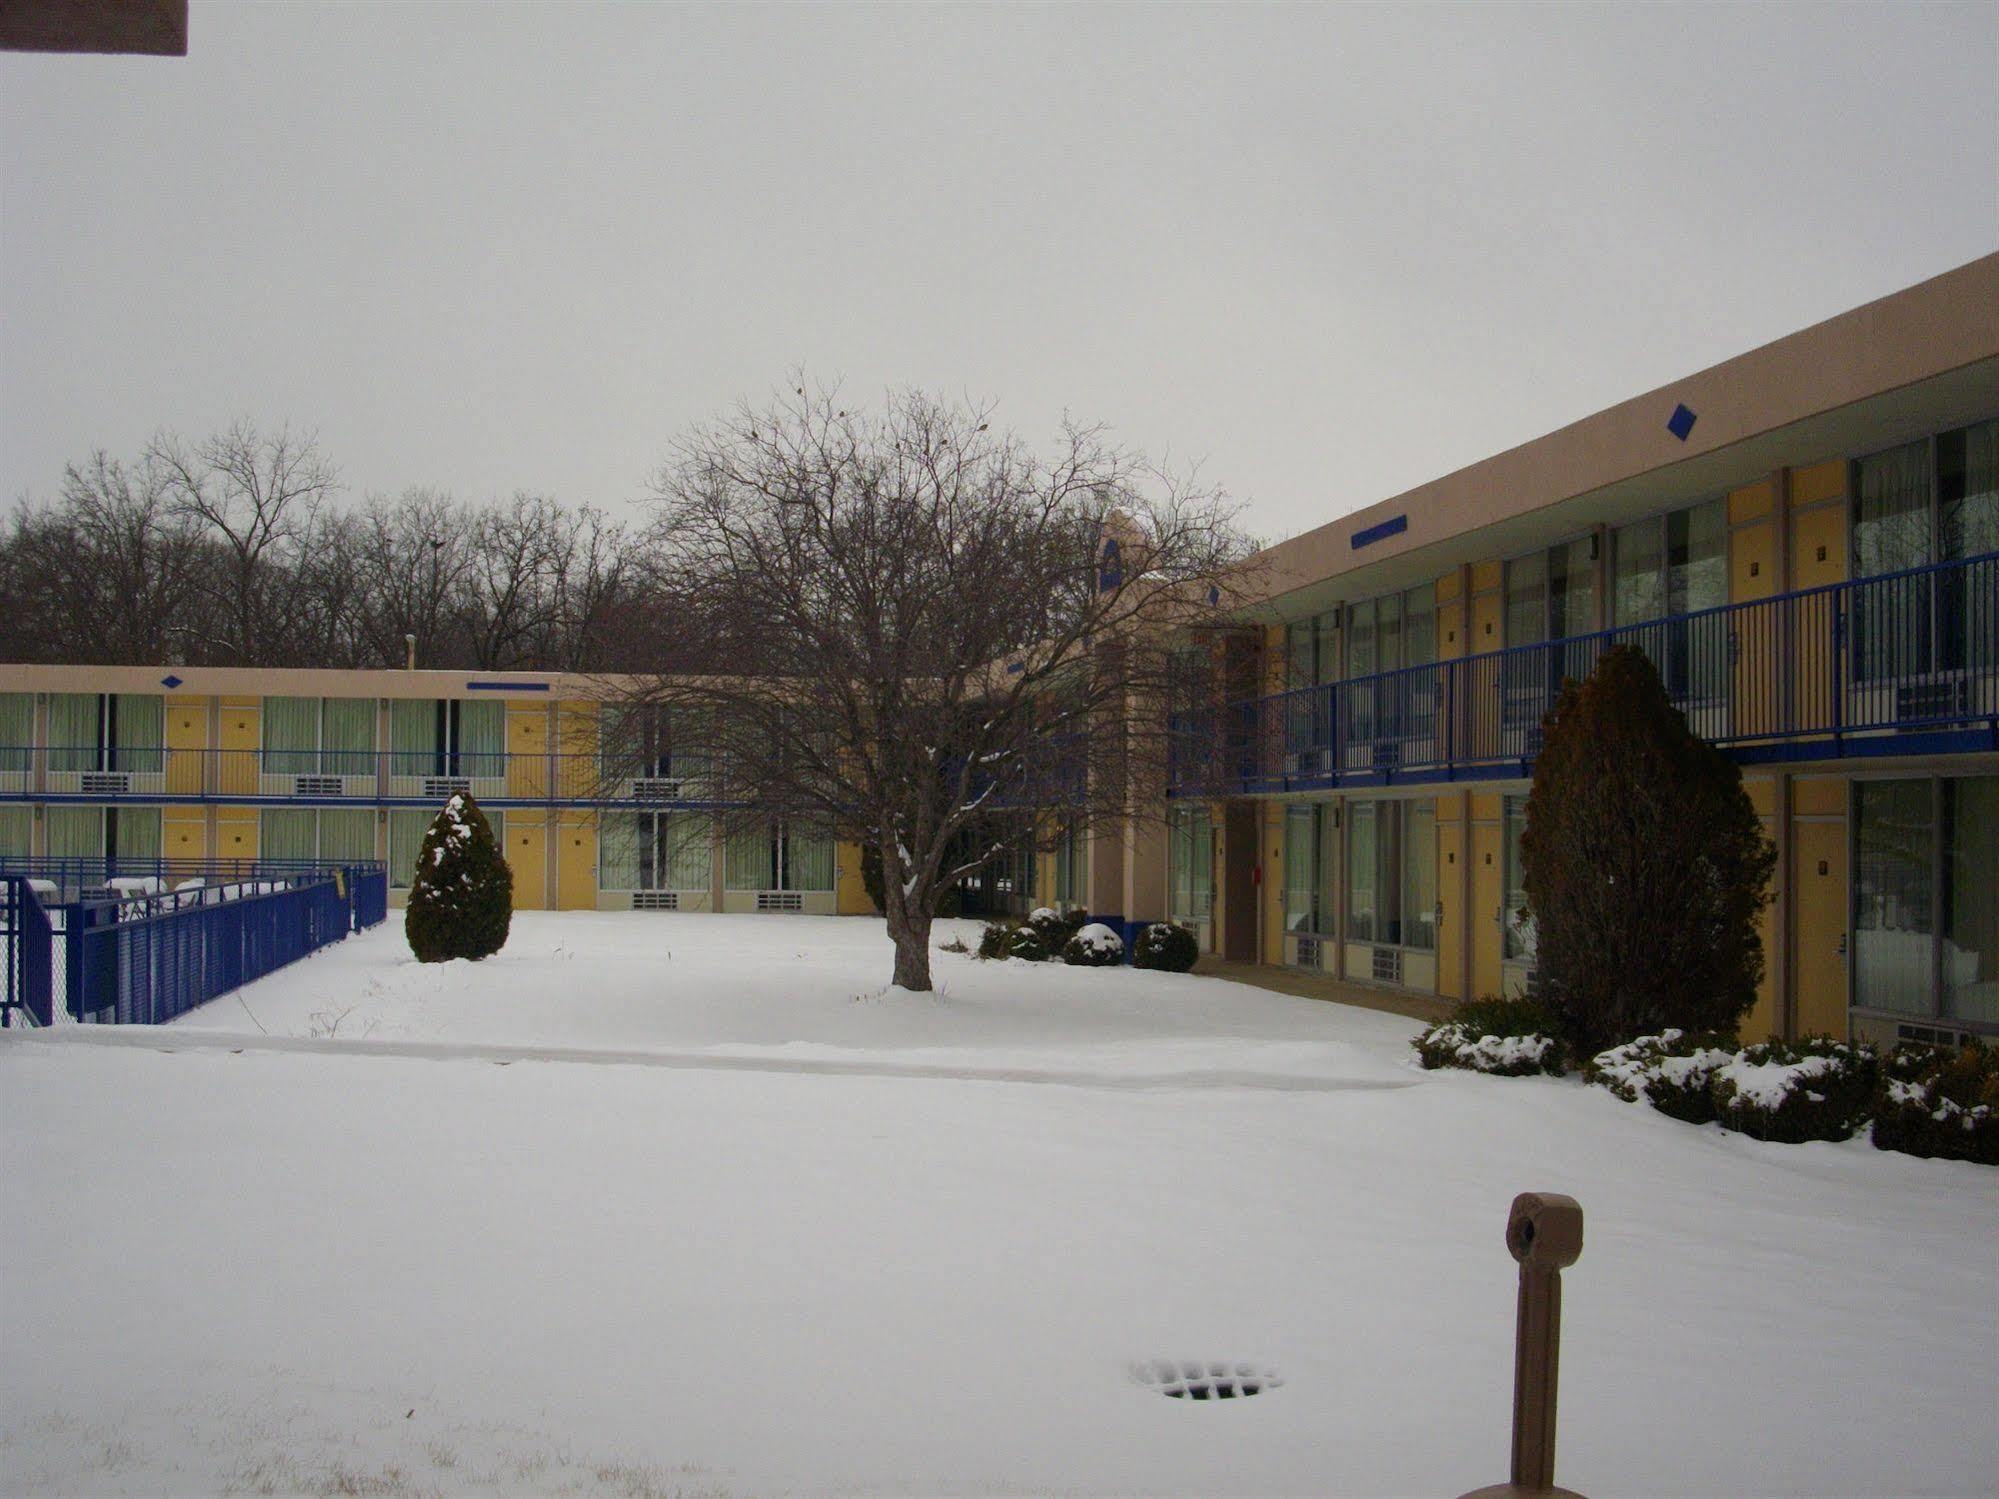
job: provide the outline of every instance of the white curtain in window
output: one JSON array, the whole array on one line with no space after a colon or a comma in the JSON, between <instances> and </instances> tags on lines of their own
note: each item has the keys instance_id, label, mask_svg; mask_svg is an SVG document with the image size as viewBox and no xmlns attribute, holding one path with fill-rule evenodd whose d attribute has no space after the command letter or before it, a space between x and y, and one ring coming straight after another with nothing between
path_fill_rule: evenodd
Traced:
<instances>
[{"instance_id":1,"label":"white curtain in window","mask_svg":"<svg viewBox=\"0 0 1999 1499\"><path fill-rule=\"evenodd\" d=\"M100 740L100 696L96 694L51 694L48 731L49 767L52 771L78 771L98 768L98 748Z\"/></svg>"},{"instance_id":2,"label":"white curtain in window","mask_svg":"<svg viewBox=\"0 0 1999 1499\"><path fill-rule=\"evenodd\" d=\"M435 774L438 745L436 701L427 699L396 699L391 702L389 715L391 774L405 776Z\"/></svg>"},{"instance_id":3,"label":"white curtain in window","mask_svg":"<svg viewBox=\"0 0 1999 1499\"><path fill-rule=\"evenodd\" d=\"M113 769L146 773L158 772L163 766L164 722L164 701L159 695L118 694L116 698L114 745L117 752Z\"/></svg>"}]
</instances>

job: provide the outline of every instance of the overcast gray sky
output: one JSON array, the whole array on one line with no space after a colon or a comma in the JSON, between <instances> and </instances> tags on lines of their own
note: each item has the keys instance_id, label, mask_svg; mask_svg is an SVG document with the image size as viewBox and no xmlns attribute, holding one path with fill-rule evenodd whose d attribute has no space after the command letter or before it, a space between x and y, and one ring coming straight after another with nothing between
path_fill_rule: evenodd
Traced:
<instances>
[{"instance_id":1,"label":"overcast gray sky","mask_svg":"<svg viewBox=\"0 0 1999 1499\"><path fill-rule=\"evenodd\" d=\"M1999 246L1999 4L1719 8L736 8L196 4L186 60L0 56L0 498L54 493L64 464L98 445L129 456L160 426L197 436L238 416L317 429L354 495L424 483L480 500L521 487L620 509L639 497L674 432L803 368L865 397L900 382L999 399L1007 423L1041 438L1067 410L1203 472L1249 502L1253 530L1286 536Z\"/></svg>"}]
</instances>

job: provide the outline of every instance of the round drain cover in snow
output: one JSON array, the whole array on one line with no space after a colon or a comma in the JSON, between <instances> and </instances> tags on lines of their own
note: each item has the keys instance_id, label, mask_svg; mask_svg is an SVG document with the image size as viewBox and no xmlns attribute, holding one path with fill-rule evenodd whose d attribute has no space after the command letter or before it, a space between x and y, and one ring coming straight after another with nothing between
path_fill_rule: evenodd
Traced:
<instances>
[{"instance_id":1,"label":"round drain cover in snow","mask_svg":"<svg viewBox=\"0 0 1999 1499\"><path fill-rule=\"evenodd\" d=\"M1252 1396L1280 1386L1285 1382L1276 1370L1250 1363L1221 1361L1180 1361L1154 1360L1132 1365L1132 1375L1136 1381L1171 1398L1198 1400L1216 1400Z\"/></svg>"}]
</instances>

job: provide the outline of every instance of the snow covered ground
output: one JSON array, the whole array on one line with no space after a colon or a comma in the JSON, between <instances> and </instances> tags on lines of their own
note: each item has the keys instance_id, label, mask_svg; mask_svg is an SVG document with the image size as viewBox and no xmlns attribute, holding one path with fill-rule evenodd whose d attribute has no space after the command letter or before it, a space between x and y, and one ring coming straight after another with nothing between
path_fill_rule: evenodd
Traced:
<instances>
[{"instance_id":1,"label":"snow covered ground","mask_svg":"<svg viewBox=\"0 0 1999 1499\"><path fill-rule=\"evenodd\" d=\"M497 959L419 969L393 921L163 1029L0 1036L0 1488L8 1493L753 1494L1451 1494L1505 1477L1514 1274L1499 1233L1515 1190L1572 1191L1589 1214L1584 1257L1566 1277L1560 1477L1591 1495L1982 1493L1999 1469L1999 1172L1842 1146L1777 1147L1675 1123L1572 1082L1413 1071L1406 1020L1192 978L938 958L941 998L882 993L891 954L877 923L828 919L524 913ZM1158 1360L1246 1363L1284 1380L1252 1399L1166 1400L1134 1374Z\"/></svg>"}]
</instances>

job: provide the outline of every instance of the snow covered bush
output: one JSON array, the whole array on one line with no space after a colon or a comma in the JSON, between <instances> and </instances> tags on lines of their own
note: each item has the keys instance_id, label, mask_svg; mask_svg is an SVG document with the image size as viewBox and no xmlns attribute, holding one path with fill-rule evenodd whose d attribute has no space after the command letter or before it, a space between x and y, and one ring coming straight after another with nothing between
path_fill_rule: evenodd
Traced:
<instances>
[{"instance_id":1,"label":"snow covered bush","mask_svg":"<svg viewBox=\"0 0 1999 1499\"><path fill-rule=\"evenodd\" d=\"M1071 966L1102 967L1117 966L1123 962L1124 946L1122 938L1108 926L1094 923L1082 927L1062 948L1062 960Z\"/></svg>"},{"instance_id":2,"label":"snow covered bush","mask_svg":"<svg viewBox=\"0 0 1999 1499\"><path fill-rule=\"evenodd\" d=\"M1134 944L1133 967L1177 973L1190 972L1199 957L1198 941L1193 931L1178 925L1166 923L1151 923L1142 930Z\"/></svg>"},{"instance_id":3,"label":"snow covered bush","mask_svg":"<svg viewBox=\"0 0 1999 1499\"><path fill-rule=\"evenodd\" d=\"M1008 943L1015 929L1010 923L1003 921L992 921L983 926L976 956L984 960L994 960L1003 958L1008 955Z\"/></svg>"},{"instance_id":4,"label":"snow covered bush","mask_svg":"<svg viewBox=\"0 0 1999 1499\"><path fill-rule=\"evenodd\" d=\"M1457 1004L1447 1020L1430 1027L1411 1040L1425 1069L1460 1068L1501 1076L1562 1075L1565 1070L1562 1046L1553 1033L1553 1021L1548 1011L1534 1000L1489 998Z\"/></svg>"},{"instance_id":5,"label":"snow covered bush","mask_svg":"<svg viewBox=\"0 0 1999 1499\"><path fill-rule=\"evenodd\" d=\"M1714 1114L1723 1127L1763 1140L1791 1143L1846 1140L1867 1117L1880 1074L1879 1059L1873 1046L1818 1037L1791 1043L1773 1041L1751 1045L1715 1071L1713 1080Z\"/></svg>"},{"instance_id":6,"label":"snow covered bush","mask_svg":"<svg viewBox=\"0 0 1999 1499\"><path fill-rule=\"evenodd\" d=\"M1050 953L1059 953L1087 922L1087 912L1078 910L1065 914L1048 907L1038 907L1029 914L1026 923L1040 938Z\"/></svg>"},{"instance_id":7,"label":"snow covered bush","mask_svg":"<svg viewBox=\"0 0 1999 1499\"><path fill-rule=\"evenodd\" d=\"M405 912L405 929L412 951L420 962L440 962L456 958L479 959L499 950L506 942L511 924L513 879L487 821L469 794L452 795L426 832L418 856Z\"/></svg>"},{"instance_id":8,"label":"snow covered bush","mask_svg":"<svg viewBox=\"0 0 1999 1499\"><path fill-rule=\"evenodd\" d=\"M1008 937L1005 952L1007 957L1036 962L1047 961L1051 955L1047 945L1032 926L1023 926L1012 931Z\"/></svg>"},{"instance_id":9,"label":"snow covered bush","mask_svg":"<svg viewBox=\"0 0 1999 1499\"><path fill-rule=\"evenodd\" d=\"M1735 1038L1717 1033L1689 1033L1669 1028L1657 1035L1643 1037L1595 1055L1583 1066L1584 1081L1605 1087L1628 1103L1643 1100L1670 1117L1696 1124L1713 1122L1717 1116L1713 1085L1716 1072L1739 1056Z\"/></svg>"},{"instance_id":10,"label":"snow covered bush","mask_svg":"<svg viewBox=\"0 0 1999 1499\"><path fill-rule=\"evenodd\" d=\"M1974 1040L1958 1051L1919 1045L1901 1045L1883 1061L1881 1087L1874 1104L1874 1146L1919 1156L1969 1160L1999 1166L1999 1047L1989 1048Z\"/></svg>"}]
</instances>

